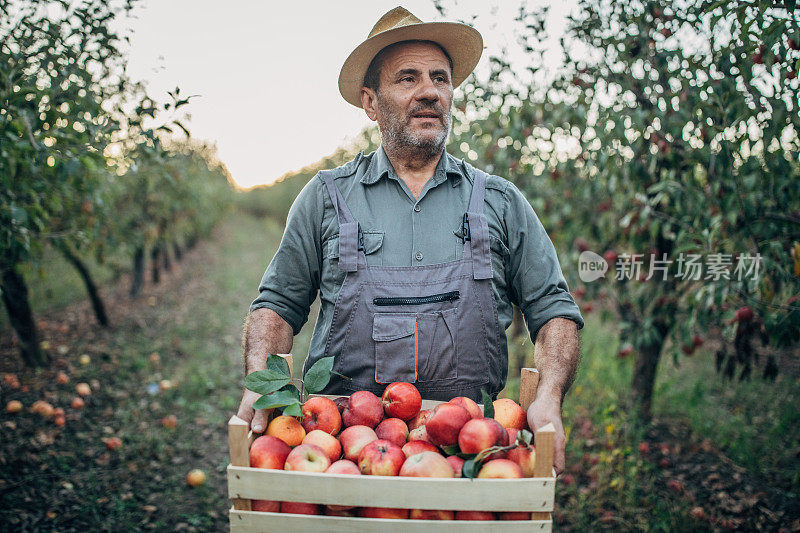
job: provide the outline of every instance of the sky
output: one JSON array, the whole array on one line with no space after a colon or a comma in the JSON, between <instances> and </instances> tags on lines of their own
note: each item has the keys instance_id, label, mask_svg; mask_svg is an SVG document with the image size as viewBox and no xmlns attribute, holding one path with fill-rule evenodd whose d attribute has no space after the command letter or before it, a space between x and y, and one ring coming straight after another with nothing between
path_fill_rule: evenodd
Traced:
<instances>
[{"instance_id":1,"label":"sky","mask_svg":"<svg viewBox=\"0 0 800 533\"><path fill-rule=\"evenodd\" d=\"M225 3L209 0L142 0L129 24L132 30L128 59L128 73L133 79L145 81L152 96L166 98L166 92L180 86L182 94L197 94L188 107L191 136L216 143L219 155L240 187L245 188L272 182L281 176L321 159L352 139L370 122L363 111L345 102L339 94L337 82L340 68L348 54L363 41L381 15L398 5L399 0L275 2L248 0L231 0ZM496 49L511 36L508 30L519 4L513 1L460 1L443 2L453 16L468 19L477 14L475 24L489 50ZM423 21L443 20L430 0L404 0L402 5ZM576 0L562 0L551 7L550 22L554 42ZM477 71L486 67L486 50Z\"/></svg>"}]
</instances>

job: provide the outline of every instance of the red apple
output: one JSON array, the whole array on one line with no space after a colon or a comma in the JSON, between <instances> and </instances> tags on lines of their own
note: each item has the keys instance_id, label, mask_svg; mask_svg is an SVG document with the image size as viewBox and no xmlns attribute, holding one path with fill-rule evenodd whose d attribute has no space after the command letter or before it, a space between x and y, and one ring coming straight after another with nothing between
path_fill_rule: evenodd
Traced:
<instances>
[{"instance_id":1,"label":"red apple","mask_svg":"<svg viewBox=\"0 0 800 533\"><path fill-rule=\"evenodd\" d=\"M405 422L399 418L390 418L382 420L375 429L376 434L379 439L388 440L401 447L406 443L409 432Z\"/></svg>"},{"instance_id":2,"label":"red apple","mask_svg":"<svg viewBox=\"0 0 800 533\"><path fill-rule=\"evenodd\" d=\"M527 429L527 421L525 412L519 404L512 400L507 398L502 398L493 402L494 410L494 419L498 421L504 428Z\"/></svg>"},{"instance_id":3,"label":"red apple","mask_svg":"<svg viewBox=\"0 0 800 533\"><path fill-rule=\"evenodd\" d=\"M409 431L412 431L417 428L424 425L432 413L432 410L421 410L417 415L408 422Z\"/></svg>"},{"instance_id":4,"label":"red apple","mask_svg":"<svg viewBox=\"0 0 800 533\"><path fill-rule=\"evenodd\" d=\"M455 472L449 462L439 453L429 451L425 451L408 457L402 465L399 475L409 477L425 477L450 478L455 477Z\"/></svg>"},{"instance_id":5,"label":"red apple","mask_svg":"<svg viewBox=\"0 0 800 533\"><path fill-rule=\"evenodd\" d=\"M492 446L507 446L509 436L506 430L500 423L493 419L489 418L481 418L479 419L472 419L465 424L459 433L458 438L459 447L462 453L478 453Z\"/></svg>"},{"instance_id":6,"label":"red apple","mask_svg":"<svg viewBox=\"0 0 800 533\"><path fill-rule=\"evenodd\" d=\"M428 442L416 440L409 441L401 447L406 456L409 457L418 453L425 451L429 451L439 453L439 450L432 444Z\"/></svg>"},{"instance_id":7,"label":"red apple","mask_svg":"<svg viewBox=\"0 0 800 533\"><path fill-rule=\"evenodd\" d=\"M291 471L316 472L324 472L330 465L330 461L324 451L316 445L310 444L300 444L292 450L286 458L284 469Z\"/></svg>"},{"instance_id":8,"label":"red apple","mask_svg":"<svg viewBox=\"0 0 800 533\"><path fill-rule=\"evenodd\" d=\"M318 429L309 432L302 441L302 444L312 444L321 448L326 454L331 463L337 461L341 456L342 449L339 441L331 434L325 431Z\"/></svg>"},{"instance_id":9,"label":"red apple","mask_svg":"<svg viewBox=\"0 0 800 533\"><path fill-rule=\"evenodd\" d=\"M309 399L303 404L302 409L303 416L302 423L304 430L308 433L314 430L321 430L332 435L338 434L341 428L342 421L336 404L328 398L322 397L314 397Z\"/></svg>"},{"instance_id":10,"label":"red apple","mask_svg":"<svg viewBox=\"0 0 800 533\"><path fill-rule=\"evenodd\" d=\"M461 458L455 455L447 456L446 459L453 469L455 473L455 477L462 477L462 473L463 465L465 461Z\"/></svg>"},{"instance_id":11,"label":"red apple","mask_svg":"<svg viewBox=\"0 0 800 533\"><path fill-rule=\"evenodd\" d=\"M479 478L496 479L504 479L521 478L523 477L521 468L515 463L507 459L494 459L485 463L480 470L477 477Z\"/></svg>"},{"instance_id":12,"label":"red apple","mask_svg":"<svg viewBox=\"0 0 800 533\"><path fill-rule=\"evenodd\" d=\"M346 474L353 475L362 475L357 465L353 462L349 460L343 459L332 463L330 467L324 473Z\"/></svg>"},{"instance_id":13,"label":"red apple","mask_svg":"<svg viewBox=\"0 0 800 533\"><path fill-rule=\"evenodd\" d=\"M519 446L506 453L506 458L516 463L520 468L524 477L533 477L534 473L535 455L535 448L532 446Z\"/></svg>"},{"instance_id":14,"label":"red apple","mask_svg":"<svg viewBox=\"0 0 800 533\"><path fill-rule=\"evenodd\" d=\"M358 513L360 517L373 518L396 519L408 519L409 515L409 509L372 507L362 507Z\"/></svg>"},{"instance_id":15,"label":"red apple","mask_svg":"<svg viewBox=\"0 0 800 533\"><path fill-rule=\"evenodd\" d=\"M498 519L506 521L515 520L532 520L532 513L523 511L512 511L508 512L498 512Z\"/></svg>"},{"instance_id":16,"label":"red apple","mask_svg":"<svg viewBox=\"0 0 800 533\"><path fill-rule=\"evenodd\" d=\"M287 456L292 451L290 446L280 439L276 437L267 435L263 435L255 439L252 444L249 453L250 463L250 467L276 469L283 470Z\"/></svg>"},{"instance_id":17,"label":"red apple","mask_svg":"<svg viewBox=\"0 0 800 533\"><path fill-rule=\"evenodd\" d=\"M509 440L509 444L516 442L518 430L515 428L505 428L508 434Z\"/></svg>"},{"instance_id":18,"label":"red apple","mask_svg":"<svg viewBox=\"0 0 800 533\"><path fill-rule=\"evenodd\" d=\"M750 322L754 317L754 312L749 306L745 306L740 308L736 311L734 321L737 322Z\"/></svg>"},{"instance_id":19,"label":"red apple","mask_svg":"<svg viewBox=\"0 0 800 533\"><path fill-rule=\"evenodd\" d=\"M349 401L349 397L343 396L341 397L337 397L336 399L332 400L337 407L341 417Z\"/></svg>"},{"instance_id":20,"label":"red apple","mask_svg":"<svg viewBox=\"0 0 800 533\"><path fill-rule=\"evenodd\" d=\"M342 417L343 422L346 427L358 425L363 425L374 429L383 418L384 412L383 406L380 399L373 393L366 391L357 391L351 395L345 408Z\"/></svg>"},{"instance_id":21,"label":"red apple","mask_svg":"<svg viewBox=\"0 0 800 533\"><path fill-rule=\"evenodd\" d=\"M399 472L401 467L406 459L405 455L400 447L387 440L379 439L366 444L360 452L358 464L361 473L367 475L396 476Z\"/></svg>"},{"instance_id":22,"label":"red apple","mask_svg":"<svg viewBox=\"0 0 800 533\"><path fill-rule=\"evenodd\" d=\"M469 412L464 408L460 406L448 403L442 403L437 406L428 420L425 425L427 433L432 443L439 446L449 446L455 444L458 440L458 434L461 429L471 418Z\"/></svg>"},{"instance_id":23,"label":"red apple","mask_svg":"<svg viewBox=\"0 0 800 533\"><path fill-rule=\"evenodd\" d=\"M461 406L465 408L473 419L480 418L484 418L483 412L479 405L471 399L463 396L451 399L448 403Z\"/></svg>"},{"instance_id":24,"label":"red apple","mask_svg":"<svg viewBox=\"0 0 800 533\"><path fill-rule=\"evenodd\" d=\"M361 425L356 425L345 428L339 438L343 449L344 457L350 461L357 462L359 454L364 446L370 442L379 439L373 429L369 427Z\"/></svg>"},{"instance_id":25,"label":"red apple","mask_svg":"<svg viewBox=\"0 0 800 533\"><path fill-rule=\"evenodd\" d=\"M382 396L382 403L387 417L399 418L404 421L411 420L419 413L422 401L420 393L412 383L396 382L387 386Z\"/></svg>"},{"instance_id":26,"label":"red apple","mask_svg":"<svg viewBox=\"0 0 800 533\"><path fill-rule=\"evenodd\" d=\"M269 512L275 513L280 512L280 501L264 500L251 500L251 507L252 511Z\"/></svg>"},{"instance_id":27,"label":"red apple","mask_svg":"<svg viewBox=\"0 0 800 533\"><path fill-rule=\"evenodd\" d=\"M321 506L317 504L301 502L280 502L280 512L284 513L310 515L321 515Z\"/></svg>"},{"instance_id":28,"label":"red apple","mask_svg":"<svg viewBox=\"0 0 800 533\"><path fill-rule=\"evenodd\" d=\"M455 520L489 521L493 521L496 519L494 512L484 511L479 511L470 510L466 511L456 511L455 516Z\"/></svg>"},{"instance_id":29,"label":"red apple","mask_svg":"<svg viewBox=\"0 0 800 533\"><path fill-rule=\"evenodd\" d=\"M445 510L411 509L409 515L409 519L424 520L454 520L454 512Z\"/></svg>"},{"instance_id":30,"label":"red apple","mask_svg":"<svg viewBox=\"0 0 800 533\"><path fill-rule=\"evenodd\" d=\"M426 426L422 425L410 431L407 439L408 442L413 441L420 441L427 442L432 444L431 440L427 432Z\"/></svg>"}]
</instances>

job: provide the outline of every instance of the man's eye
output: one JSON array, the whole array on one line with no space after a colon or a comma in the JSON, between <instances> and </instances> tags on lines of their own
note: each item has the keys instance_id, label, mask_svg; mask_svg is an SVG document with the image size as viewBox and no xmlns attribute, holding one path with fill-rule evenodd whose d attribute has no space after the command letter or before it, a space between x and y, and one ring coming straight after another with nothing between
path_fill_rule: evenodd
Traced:
<instances>
[{"instance_id":1,"label":"man's eye","mask_svg":"<svg viewBox=\"0 0 800 533\"><path fill-rule=\"evenodd\" d=\"M401 78L401 81L413 81L413 78L411 76L408 76Z\"/></svg>"}]
</instances>

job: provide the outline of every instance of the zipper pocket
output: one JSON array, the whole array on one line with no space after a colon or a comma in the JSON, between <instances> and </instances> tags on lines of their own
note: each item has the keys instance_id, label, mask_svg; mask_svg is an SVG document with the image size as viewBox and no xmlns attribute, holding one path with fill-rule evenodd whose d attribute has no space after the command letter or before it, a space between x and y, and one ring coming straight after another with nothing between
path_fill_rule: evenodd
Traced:
<instances>
[{"instance_id":1,"label":"zipper pocket","mask_svg":"<svg viewBox=\"0 0 800 533\"><path fill-rule=\"evenodd\" d=\"M445 293L419 297L384 297L374 298L373 303L377 306L415 305L419 305L449 301L453 301L460 298L460 291L453 291Z\"/></svg>"}]
</instances>

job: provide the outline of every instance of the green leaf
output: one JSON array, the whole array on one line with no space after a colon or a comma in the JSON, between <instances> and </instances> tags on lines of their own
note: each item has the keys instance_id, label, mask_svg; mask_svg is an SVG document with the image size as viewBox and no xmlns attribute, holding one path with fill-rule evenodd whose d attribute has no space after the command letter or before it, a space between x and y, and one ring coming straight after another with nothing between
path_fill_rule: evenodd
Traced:
<instances>
[{"instance_id":1,"label":"green leaf","mask_svg":"<svg viewBox=\"0 0 800 533\"><path fill-rule=\"evenodd\" d=\"M452 444L454 445L444 446L443 445L442 449L445 453L446 456L455 455L459 453L460 451L458 444Z\"/></svg>"},{"instance_id":2,"label":"green leaf","mask_svg":"<svg viewBox=\"0 0 800 533\"><path fill-rule=\"evenodd\" d=\"M493 403L490 395L486 391L482 389L481 392L484 411L484 417L489 418L494 418L494 412Z\"/></svg>"},{"instance_id":3,"label":"green leaf","mask_svg":"<svg viewBox=\"0 0 800 533\"><path fill-rule=\"evenodd\" d=\"M481 464L474 459L469 459L464 462L462 466L462 477L470 479L476 478L481 468Z\"/></svg>"},{"instance_id":4,"label":"green leaf","mask_svg":"<svg viewBox=\"0 0 800 533\"><path fill-rule=\"evenodd\" d=\"M524 429L517 432L517 443L526 445L530 445L533 438L533 434L529 431Z\"/></svg>"},{"instance_id":5,"label":"green leaf","mask_svg":"<svg viewBox=\"0 0 800 533\"><path fill-rule=\"evenodd\" d=\"M291 374L287 360L275 354L268 354L266 363L267 369L284 375L289 378Z\"/></svg>"},{"instance_id":6,"label":"green leaf","mask_svg":"<svg viewBox=\"0 0 800 533\"><path fill-rule=\"evenodd\" d=\"M298 399L298 402L287 405L283 410L283 415L288 416L301 417L303 416L301 406L301 404Z\"/></svg>"},{"instance_id":7,"label":"green leaf","mask_svg":"<svg viewBox=\"0 0 800 533\"><path fill-rule=\"evenodd\" d=\"M329 382L334 361L334 357L324 357L315 362L305 374L304 383L305 390L309 393L313 394L322 391Z\"/></svg>"},{"instance_id":8,"label":"green leaf","mask_svg":"<svg viewBox=\"0 0 800 533\"><path fill-rule=\"evenodd\" d=\"M288 376L284 374L270 370L263 370L250 373L245 377L244 386L251 391L264 395L270 394L275 391L288 384L290 380Z\"/></svg>"},{"instance_id":9,"label":"green leaf","mask_svg":"<svg viewBox=\"0 0 800 533\"><path fill-rule=\"evenodd\" d=\"M300 401L300 394L296 387L289 385L281 389L270 394L261 396L253 405L253 409L269 409L286 406Z\"/></svg>"}]
</instances>

